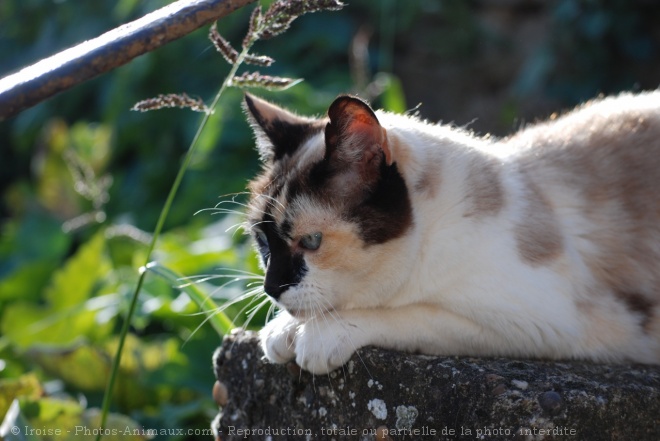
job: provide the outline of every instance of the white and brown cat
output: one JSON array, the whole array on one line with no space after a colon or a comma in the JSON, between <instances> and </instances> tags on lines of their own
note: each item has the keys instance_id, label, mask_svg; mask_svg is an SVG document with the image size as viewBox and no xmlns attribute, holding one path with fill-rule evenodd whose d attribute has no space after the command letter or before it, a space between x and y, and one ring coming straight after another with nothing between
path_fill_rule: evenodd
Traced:
<instances>
[{"instance_id":1,"label":"white and brown cat","mask_svg":"<svg viewBox=\"0 0 660 441\"><path fill-rule=\"evenodd\" d=\"M264 165L263 173L252 182L248 224L260 252L265 273L264 289L283 310L260 333L265 356L277 364L293 360L312 373L325 373L344 364L358 348L369 345L428 354L526 357L623 362L660 363L660 91L598 100L554 120L529 127L506 139L479 138L451 126L430 124L416 118L377 111L356 97L339 96L322 119L303 118L248 94L244 100Z\"/></svg>"}]
</instances>

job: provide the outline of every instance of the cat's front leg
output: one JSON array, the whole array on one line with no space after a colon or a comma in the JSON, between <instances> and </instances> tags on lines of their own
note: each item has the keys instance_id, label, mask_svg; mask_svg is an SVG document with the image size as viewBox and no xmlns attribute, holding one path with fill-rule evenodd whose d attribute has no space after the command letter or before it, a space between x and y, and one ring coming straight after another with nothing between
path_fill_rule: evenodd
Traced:
<instances>
[{"instance_id":1,"label":"cat's front leg","mask_svg":"<svg viewBox=\"0 0 660 441\"><path fill-rule=\"evenodd\" d=\"M345 319L339 312L333 312L331 316L324 316L311 318L298 328L295 343L295 353L296 363L303 369L315 374L325 374L341 366L347 362L354 352L369 342L368 333L368 324L364 323L358 324Z\"/></svg>"},{"instance_id":2,"label":"cat's front leg","mask_svg":"<svg viewBox=\"0 0 660 441\"><path fill-rule=\"evenodd\" d=\"M295 339L295 358L300 367L315 374L323 374L341 366L360 348L369 345L374 345L390 349L412 351L419 351L429 354L446 354L459 355L467 353L489 355L502 354L497 349L505 346L509 340L493 332L485 332L483 327L476 322L449 312L436 305L424 304L413 304L396 308L360 310L333 311L331 315L316 317L307 321L298 328Z\"/></svg>"},{"instance_id":3,"label":"cat's front leg","mask_svg":"<svg viewBox=\"0 0 660 441\"><path fill-rule=\"evenodd\" d=\"M267 359L275 363L285 363L295 358L295 339L297 328L302 324L287 312L282 310L277 317L266 324L259 334L262 349Z\"/></svg>"}]
</instances>

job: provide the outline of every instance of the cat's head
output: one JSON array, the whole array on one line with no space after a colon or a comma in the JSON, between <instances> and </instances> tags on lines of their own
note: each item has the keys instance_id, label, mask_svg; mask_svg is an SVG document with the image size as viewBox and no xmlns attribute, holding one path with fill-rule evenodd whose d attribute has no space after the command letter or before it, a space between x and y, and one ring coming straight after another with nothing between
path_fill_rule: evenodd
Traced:
<instances>
[{"instance_id":1,"label":"cat's head","mask_svg":"<svg viewBox=\"0 0 660 441\"><path fill-rule=\"evenodd\" d=\"M412 211L408 190L389 144L387 131L381 126L375 113L363 100L350 96L340 96L331 104L326 117L319 119L303 118L252 95L245 95L246 113L256 135L257 146L263 163L263 171L250 185L251 195L247 223L258 249L265 274L264 291L294 315L307 315L328 310L372 306L379 302L374 296L396 284L398 264L397 246L412 225Z\"/></svg>"}]
</instances>

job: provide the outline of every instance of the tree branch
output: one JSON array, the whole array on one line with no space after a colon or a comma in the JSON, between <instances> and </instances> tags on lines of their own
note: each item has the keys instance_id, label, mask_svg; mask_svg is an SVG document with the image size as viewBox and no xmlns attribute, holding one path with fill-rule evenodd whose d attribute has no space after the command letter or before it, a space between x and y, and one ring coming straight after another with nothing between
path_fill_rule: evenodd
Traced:
<instances>
[{"instance_id":1,"label":"tree branch","mask_svg":"<svg viewBox=\"0 0 660 441\"><path fill-rule=\"evenodd\" d=\"M0 80L0 121L16 115L23 110L39 103L56 94L122 65L136 57L171 42L256 0L180 0L147 15L139 19L116 28L96 38L85 42L38 62Z\"/></svg>"}]
</instances>

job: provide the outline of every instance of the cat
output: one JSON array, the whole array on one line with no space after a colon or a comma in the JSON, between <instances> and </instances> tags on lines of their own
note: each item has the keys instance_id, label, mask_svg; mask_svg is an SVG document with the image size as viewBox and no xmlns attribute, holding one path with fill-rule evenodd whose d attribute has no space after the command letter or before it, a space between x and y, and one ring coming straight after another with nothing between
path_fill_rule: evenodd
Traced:
<instances>
[{"instance_id":1,"label":"cat","mask_svg":"<svg viewBox=\"0 0 660 441\"><path fill-rule=\"evenodd\" d=\"M248 186L252 194L246 220L265 270L264 289L282 311L259 332L265 357L278 364L294 360L301 368L320 375L343 365L358 348L368 345L432 355L531 357L545 359L580 359L602 362L660 363L660 91L594 100L567 114L527 127L504 139L478 137L458 127L431 124L416 117L373 110L365 101L350 95L338 96L322 119L302 117L247 93L244 109L254 132L264 171Z\"/></svg>"}]
</instances>

